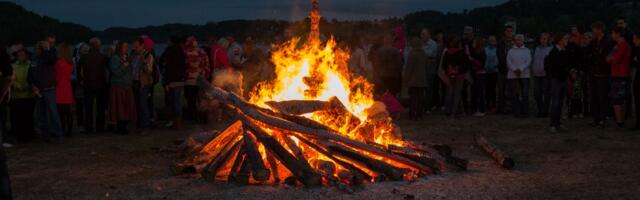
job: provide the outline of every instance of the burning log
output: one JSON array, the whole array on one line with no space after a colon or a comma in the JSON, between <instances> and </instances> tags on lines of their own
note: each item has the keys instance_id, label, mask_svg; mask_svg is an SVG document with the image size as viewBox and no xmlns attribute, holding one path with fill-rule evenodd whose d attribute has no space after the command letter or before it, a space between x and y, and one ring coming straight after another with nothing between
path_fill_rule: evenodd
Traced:
<instances>
[{"instance_id":1,"label":"burning log","mask_svg":"<svg viewBox=\"0 0 640 200\"><path fill-rule=\"evenodd\" d=\"M245 130L244 137L243 135L244 143L244 147L247 154L247 159L251 167L251 172L252 176L255 180L260 182L268 180L270 176L270 172L266 168L257 146L255 139Z\"/></svg>"},{"instance_id":2,"label":"burning log","mask_svg":"<svg viewBox=\"0 0 640 200\"><path fill-rule=\"evenodd\" d=\"M515 164L514 160L505 153L499 149L493 144L491 143L483 137L481 136L477 136L476 139L476 143L495 160L497 164L498 164L503 168L508 169L512 169L515 165Z\"/></svg>"},{"instance_id":3,"label":"burning log","mask_svg":"<svg viewBox=\"0 0 640 200\"><path fill-rule=\"evenodd\" d=\"M448 166L453 166L465 172L468 168L468 160L454 156L450 147L446 145L436 145L430 146L423 144L422 145L416 144L409 144L409 147L414 150L423 152L428 154L437 160L444 160ZM395 148L404 148L402 147L392 147Z\"/></svg>"},{"instance_id":4,"label":"burning log","mask_svg":"<svg viewBox=\"0 0 640 200\"><path fill-rule=\"evenodd\" d=\"M278 170L278 166L276 160L272 154L273 153L271 153L267 151L266 153L267 155L267 160L270 166L271 171L274 178L274 183L276 184L280 183L280 175Z\"/></svg>"},{"instance_id":5,"label":"burning log","mask_svg":"<svg viewBox=\"0 0 640 200\"><path fill-rule=\"evenodd\" d=\"M270 136L265 132L258 126L254 124L245 118L243 121L245 124L245 128L249 129L256 137L266 148L269 151L281 161L294 175L298 180L306 186L317 186L321 185L321 176L313 171L313 170L308 164L297 159L292 155L274 138Z\"/></svg>"},{"instance_id":6,"label":"burning log","mask_svg":"<svg viewBox=\"0 0 640 200\"><path fill-rule=\"evenodd\" d=\"M233 143L229 143L221 150L220 154L210 161L207 165L202 172L202 177L203 177L208 181L214 181L216 173L220 167L224 165L236 152L239 154L243 141L238 141Z\"/></svg>"},{"instance_id":7,"label":"burning log","mask_svg":"<svg viewBox=\"0 0 640 200\"><path fill-rule=\"evenodd\" d=\"M333 131L309 128L277 117L270 116L253 108L249 103L245 101L240 97L232 93L229 93L219 88L210 85L207 81L202 78L199 78L199 85L207 92L226 103L236 108L243 114L264 124L269 126L295 132L314 138L322 138L341 142L348 146L370 152L371 153L388 158L394 161L405 164L426 172L430 172L430 168L411 160L389 153L377 148L372 147L363 143L345 137Z\"/></svg>"},{"instance_id":8,"label":"burning log","mask_svg":"<svg viewBox=\"0 0 640 200\"><path fill-rule=\"evenodd\" d=\"M333 127L336 129L343 128L349 132L357 127L361 123L360 119L350 112L340 100L336 97L332 97L329 101L329 103L325 109L317 112L319 114L324 117L320 121L326 122L326 124L333 124L338 125L344 127Z\"/></svg>"},{"instance_id":9,"label":"burning log","mask_svg":"<svg viewBox=\"0 0 640 200\"><path fill-rule=\"evenodd\" d=\"M341 171L343 172L341 173L349 173L350 176L340 177L343 180L347 180L354 185L359 185L366 179L370 180L372 178L363 171L360 169L348 163L336 158L333 154L318 145L315 144L304 138L296 136L298 139L304 143L318 152L326 156L334 161L338 164L349 170L350 172Z\"/></svg>"},{"instance_id":10,"label":"burning log","mask_svg":"<svg viewBox=\"0 0 640 200\"><path fill-rule=\"evenodd\" d=\"M410 159L414 161L422 164L431 168L434 173L440 173L441 171L440 163L435 159L433 158L408 148L391 147L390 145L389 151L390 151L395 154Z\"/></svg>"},{"instance_id":11,"label":"burning log","mask_svg":"<svg viewBox=\"0 0 640 200\"><path fill-rule=\"evenodd\" d=\"M245 149L241 146L238 153L236 155L232 166L230 171L228 175L227 182L239 182L237 178L235 177L242 176L244 175L240 173L249 173L246 170L245 164L247 163L246 160L246 153ZM245 167L245 172L241 172L243 167Z\"/></svg>"},{"instance_id":12,"label":"burning log","mask_svg":"<svg viewBox=\"0 0 640 200\"><path fill-rule=\"evenodd\" d=\"M363 164L372 169L383 173L392 180L397 181L402 180L403 176L403 170L398 168L379 160L373 159L360 153L344 147L343 146L327 143L324 145L333 151L338 153Z\"/></svg>"},{"instance_id":13,"label":"burning log","mask_svg":"<svg viewBox=\"0 0 640 200\"><path fill-rule=\"evenodd\" d=\"M329 102L324 101L302 100L293 100L289 101L281 101L277 102L271 101L266 103L268 106L282 113L290 115L301 115L314 112L316 111L323 110L329 106Z\"/></svg>"}]
</instances>

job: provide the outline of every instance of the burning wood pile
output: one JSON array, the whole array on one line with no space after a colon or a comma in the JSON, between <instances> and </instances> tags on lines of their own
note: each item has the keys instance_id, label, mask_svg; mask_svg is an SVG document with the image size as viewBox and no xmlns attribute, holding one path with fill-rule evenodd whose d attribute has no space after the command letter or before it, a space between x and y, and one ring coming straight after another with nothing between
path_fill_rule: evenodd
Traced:
<instances>
[{"instance_id":1,"label":"burning wood pile","mask_svg":"<svg viewBox=\"0 0 640 200\"><path fill-rule=\"evenodd\" d=\"M254 87L247 100L234 93L228 92L215 86L201 78L198 83L209 97L226 105L236 112L239 120L214 137L192 143L185 161L178 164L176 170L184 172L198 172L209 181L245 184L281 184L312 186L329 185L358 185L367 182L411 180L431 174L435 174L451 169L466 169L467 161L453 156L450 148L415 144L402 139L401 131L393 122L382 103L374 101L372 93L373 86L365 78L351 74L347 66L349 54L337 47L334 40L321 41L318 24L320 17L316 0L313 0L311 33L304 44L300 45L300 38L295 38L273 50L271 60L275 66L276 79L260 83Z\"/></svg>"}]
</instances>

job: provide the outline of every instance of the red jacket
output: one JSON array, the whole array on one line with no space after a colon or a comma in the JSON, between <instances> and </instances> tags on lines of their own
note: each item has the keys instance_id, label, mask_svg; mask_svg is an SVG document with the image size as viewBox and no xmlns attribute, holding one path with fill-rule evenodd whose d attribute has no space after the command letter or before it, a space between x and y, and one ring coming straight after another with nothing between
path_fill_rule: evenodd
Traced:
<instances>
[{"instance_id":1,"label":"red jacket","mask_svg":"<svg viewBox=\"0 0 640 200\"><path fill-rule=\"evenodd\" d=\"M611 73L612 77L616 77L623 78L628 77L630 74L631 51L628 43L624 41L619 41L616 46L608 63L611 65Z\"/></svg>"},{"instance_id":2,"label":"red jacket","mask_svg":"<svg viewBox=\"0 0 640 200\"><path fill-rule=\"evenodd\" d=\"M73 95L71 83L71 76L73 69L73 65L64 60L60 59L56 62L55 68L56 78L56 104L72 104L73 100Z\"/></svg>"},{"instance_id":3,"label":"red jacket","mask_svg":"<svg viewBox=\"0 0 640 200\"><path fill-rule=\"evenodd\" d=\"M220 46L216 44L215 44L211 46L210 55L211 53L211 63L212 69L223 68L227 69L231 68L231 64L229 63L229 59L225 50Z\"/></svg>"}]
</instances>

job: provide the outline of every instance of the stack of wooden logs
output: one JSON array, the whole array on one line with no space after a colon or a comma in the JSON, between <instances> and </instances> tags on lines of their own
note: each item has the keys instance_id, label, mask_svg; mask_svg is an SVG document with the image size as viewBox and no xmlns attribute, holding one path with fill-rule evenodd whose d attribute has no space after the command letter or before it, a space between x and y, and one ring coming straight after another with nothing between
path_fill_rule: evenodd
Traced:
<instances>
[{"instance_id":1,"label":"stack of wooden logs","mask_svg":"<svg viewBox=\"0 0 640 200\"><path fill-rule=\"evenodd\" d=\"M412 180L419 177L452 169L466 170L466 160L455 157L448 151L444 151L433 146L408 142L401 146L372 144L348 138L337 132L333 128L301 116L300 114L319 111L340 112L337 99L327 102L307 102L303 101L273 102L268 103L271 109L262 108L247 102L237 95L213 86L201 79L198 83L207 94L236 111L239 120L204 144L194 146L187 152L187 158L176 166L177 172L190 172L201 173L204 178L210 181L244 184L274 184L285 183L291 185L318 186L323 185L359 185L365 182L375 182L385 180ZM354 120L358 118L341 115L342 118L335 120ZM306 106L290 106L298 104Z\"/></svg>"}]
</instances>

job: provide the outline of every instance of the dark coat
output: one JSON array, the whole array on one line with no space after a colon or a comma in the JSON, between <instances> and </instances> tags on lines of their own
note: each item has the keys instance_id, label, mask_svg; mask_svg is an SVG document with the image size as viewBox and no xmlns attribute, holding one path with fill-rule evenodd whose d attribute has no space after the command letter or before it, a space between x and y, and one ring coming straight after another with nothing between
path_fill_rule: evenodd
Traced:
<instances>
[{"instance_id":1,"label":"dark coat","mask_svg":"<svg viewBox=\"0 0 640 200\"><path fill-rule=\"evenodd\" d=\"M107 83L107 71L109 67L108 65L109 59L97 49L92 48L88 54L81 56L78 67L78 80L81 81L85 90L95 90L105 88Z\"/></svg>"},{"instance_id":2,"label":"dark coat","mask_svg":"<svg viewBox=\"0 0 640 200\"><path fill-rule=\"evenodd\" d=\"M591 67L591 71L592 75L599 76L610 76L611 72L611 68L607 61L607 58L614 48L615 44L605 36L601 40L595 39L590 44L591 48L590 59Z\"/></svg>"},{"instance_id":3,"label":"dark coat","mask_svg":"<svg viewBox=\"0 0 640 200\"><path fill-rule=\"evenodd\" d=\"M160 65L163 66L164 72L164 84L176 83L185 81L185 76L184 76L186 68L186 56L184 50L178 45L171 45L165 50L160 59Z\"/></svg>"},{"instance_id":4,"label":"dark coat","mask_svg":"<svg viewBox=\"0 0 640 200\"><path fill-rule=\"evenodd\" d=\"M55 89L56 83L55 63L57 59L56 53L52 50L47 50L49 51L44 51L39 55L34 56L33 65L29 70L28 75L28 80L31 85L34 86L40 90Z\"/></svg>"},{"instance_id":5,"label":"dark coat","mask_svg":"<svg viewBox=\"0 0 640 200\"><path fill-rule=\"evenodd\" d=\"M545 70L548 77L555 80L562 81L566 81L569 75L573 60L572 54L574 53L569 50L561 50L556 47L554 47L549 54L545 60Z\"/></svg>"}]
</instances>

